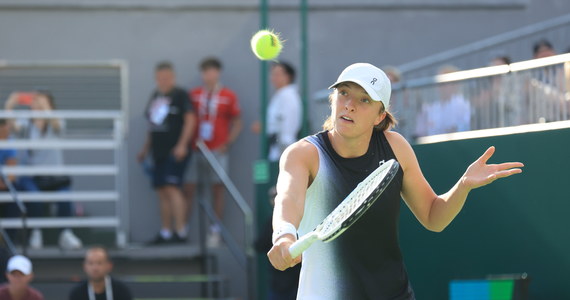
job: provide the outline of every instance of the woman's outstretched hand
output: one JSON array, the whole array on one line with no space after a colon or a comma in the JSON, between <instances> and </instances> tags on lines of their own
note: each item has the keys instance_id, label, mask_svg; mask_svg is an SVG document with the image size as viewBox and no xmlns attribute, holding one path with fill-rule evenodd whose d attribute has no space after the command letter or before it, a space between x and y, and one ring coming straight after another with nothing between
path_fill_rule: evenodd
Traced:
<instances>
[{"instance_id":1,"label":"woman's outstretched hand","mask_svg":"<svg viewBox=\"0 0 570 300\"><path fill-rule=\"evenodd\" d=\"M524 166L523 163L517 162L510 162L498 164L487 164L487 162L495 152L495 147L491 146L486 150L484 154L469 166L462 179L462 184L469 189L474 189L491 183L497 179L506 177L523 172L520 168Z\"/></svg>"}]
</instances>

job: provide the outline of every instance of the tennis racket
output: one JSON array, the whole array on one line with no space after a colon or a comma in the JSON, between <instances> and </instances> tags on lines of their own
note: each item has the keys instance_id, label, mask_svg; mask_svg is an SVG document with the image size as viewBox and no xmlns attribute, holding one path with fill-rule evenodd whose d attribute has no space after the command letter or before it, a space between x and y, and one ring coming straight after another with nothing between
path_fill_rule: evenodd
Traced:
<instances>
[{"instance_id":1,"label":"tennis racket","mask_svg":"<svg viewBox=\"0 0 570 300\"><path fill-rule=\"evenodd\" d=\"M361 182L357 186L319 225L312 231L304 235L289 247L292 258L296 258L316 241L320 240L324 242L329 242L335 239L359 219L379 197L397 173L399 166L398 162L393 159L383 163L366 178Z\"/></svg>"}]
</instances>

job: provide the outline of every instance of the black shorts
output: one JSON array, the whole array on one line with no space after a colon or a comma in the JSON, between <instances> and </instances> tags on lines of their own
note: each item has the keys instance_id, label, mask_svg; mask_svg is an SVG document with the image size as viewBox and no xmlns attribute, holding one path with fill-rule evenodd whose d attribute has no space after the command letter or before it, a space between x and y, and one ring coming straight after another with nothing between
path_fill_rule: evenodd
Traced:
<instances>
[{"instance_id":1,"label":"black shorts","mask_svg":"<svg viewBox=\"0 0 570 300\"><path fill-rule=\"evenodd\" d=\"M154 188L157 188L168 185L181 186L183 182L184 174L190 153L183 159L177 162L171 154L166 160L155 161L153 170L152 183Z\"/></svg>"}]
</instances>

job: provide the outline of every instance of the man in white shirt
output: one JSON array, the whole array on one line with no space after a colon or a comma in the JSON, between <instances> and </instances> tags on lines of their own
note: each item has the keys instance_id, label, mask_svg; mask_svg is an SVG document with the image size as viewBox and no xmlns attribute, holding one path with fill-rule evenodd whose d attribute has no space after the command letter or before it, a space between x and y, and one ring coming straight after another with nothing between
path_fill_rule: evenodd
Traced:
<instances>
[{"instance_id":1,"label":"man in white shirt","mask_svg":"<svg viewBox=\"0 0 570 300\"><path fill-rule=\"evenodd\" d=\"M267 133L269 140L269 145L268 160L274 162L278 161L285 148L297 140L302 123L302 107L301 100L296 87L293 83L295 79L295 70L291 65L285 62L278 62L273 65L271 71L271 84L275 87L276 91L270 101L267 111Z\"/></svg>"}]
</instances>

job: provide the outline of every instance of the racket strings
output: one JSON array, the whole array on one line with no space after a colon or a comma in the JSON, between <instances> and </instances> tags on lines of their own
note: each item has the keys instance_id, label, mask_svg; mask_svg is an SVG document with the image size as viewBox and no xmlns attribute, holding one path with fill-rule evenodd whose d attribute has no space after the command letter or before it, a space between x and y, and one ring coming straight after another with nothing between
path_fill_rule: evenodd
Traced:
<instances>
[{"instance_id":1,"label":"racket strings","mask_svg":"<svg viewBox=\"0 0 570 300\"><path fill-rule=\"evenodd\" d=\"M351 194L321 223L320 233L324 236L334 233L342 224L346 220L365 204L369 199L371 195L381 182L390 168L380 168L365 180L359 184Z\"/></svg>"}]
</instances>

